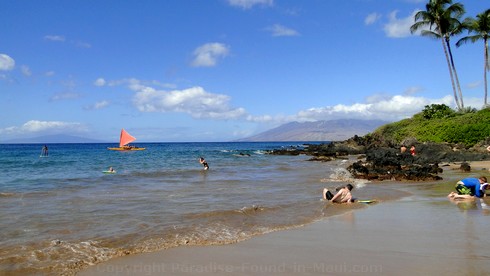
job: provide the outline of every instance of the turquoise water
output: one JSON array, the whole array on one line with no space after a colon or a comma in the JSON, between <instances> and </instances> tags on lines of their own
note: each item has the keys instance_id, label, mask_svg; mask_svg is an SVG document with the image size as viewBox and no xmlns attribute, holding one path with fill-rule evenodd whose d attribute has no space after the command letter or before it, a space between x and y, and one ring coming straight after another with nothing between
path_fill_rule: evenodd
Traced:
<instances>
[{"instance_id":1,"label":"turquoise water","mask_svg":"<svg viewBox=\"0 0 490 276\"><path fill-rule=\"evenodd\" d=\"M335 208L327 208L320 195L323 187L345 185L349 175L344 168L349 159L324 163L307 161L308 156L278 156L266 154L269 150L287 147L302 147L303 143L282 143L161 143L135 144L148 149L143 151L121 152L106 150L114 144L48 144L50 157L40 157L42 144L0 145L0 165L3 172L0 177L0 271L18 275L35 274L72 274L83 267L121 255L154 251L187 244L219 244L235 242L268 232L301 225L338 212ZM367 197L376 192L358 182L356 192ZM209 162L210 170L205 171L197 159L202 156ZM114 167L116 174L103 174L109 167Z\"/></svg>"}]
</instances>

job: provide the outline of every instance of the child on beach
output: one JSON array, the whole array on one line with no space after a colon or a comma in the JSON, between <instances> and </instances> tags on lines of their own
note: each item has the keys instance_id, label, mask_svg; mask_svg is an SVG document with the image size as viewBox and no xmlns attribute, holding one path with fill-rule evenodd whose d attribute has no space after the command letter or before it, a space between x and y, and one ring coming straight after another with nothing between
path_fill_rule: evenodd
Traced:
<instances>
[{"instance_id":1,"label":"child on beach","mask_svg":"<svg viewBox=\"0 0 490 276\"><path fill-rule=\"evenodd\" d=\"M349 184L345 185L347 186L341 188L337 193L335 196L326 188L323 189L323 199L326 200L337 203L349 203L353 202L351 191L353 189L353 185Z\"/></svg>"},{"instance_id":2,"label":"child on beach","mask_svg":"<svg viewBox=\"0 0 490 276\"><path fill-rule=\"evenodd\" d=\"M448 198L457 199L474 199L475 197L482 198L485 194L485 190L490 189L490 185L487 182L487 178L483 176L479 178L466 178L461 180L457 182L456 187L455 185L456 192L451 192L448 196Z\"/></svg>"}]
</instances>

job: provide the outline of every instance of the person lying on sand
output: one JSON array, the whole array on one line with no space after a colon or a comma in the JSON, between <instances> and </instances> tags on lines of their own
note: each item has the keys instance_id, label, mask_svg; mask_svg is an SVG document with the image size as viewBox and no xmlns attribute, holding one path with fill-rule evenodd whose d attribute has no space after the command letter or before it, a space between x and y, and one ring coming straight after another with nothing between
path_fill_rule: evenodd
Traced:
<instances>
[{"instance_id":1,"label":"person lying on sand","mask_svg":"<svg viewBox=\"0 0 490 276\"><path fill-rule=\"evenodd\" d=\"M351 191L353 189L353 185L349 184L348 184L344 187L343 187L334 195L326 188L323 189L323 199L326 200L337 203L349 203L353 202Z\"/></svg>"},{"instance_id":2,"label":"person lying on sand","mask_svg":"<svg viewBox=\"0 0 490 276\"><path fill-rule=\"evenodd\" d=\"M490 186L487 182L487 178L483 176L479 178L466 178L461 180L457 182L456 187L455 185L456 192L451 192L448 196L448 198L457 199L475 199L475 197L482 198L485 194L485 190L490 190Z\"/></svg>"}]
</instances>

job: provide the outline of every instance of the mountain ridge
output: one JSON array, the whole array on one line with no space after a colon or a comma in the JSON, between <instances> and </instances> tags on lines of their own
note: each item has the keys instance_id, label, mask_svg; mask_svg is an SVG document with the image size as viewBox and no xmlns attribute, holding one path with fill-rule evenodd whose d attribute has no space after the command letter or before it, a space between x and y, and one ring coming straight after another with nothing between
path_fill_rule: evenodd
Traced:
<instances>
[{"instance_id":1,"label":"mountain ridge","mask_svg":"<svg viewBox=\"0 0 490 276\"><path fill-rule=\"evenodd\" d=\"M379 127L388 123L388 122L380 120L341 119L340 119L336 120L326 120L311 122L292 122L284 124L280 126L252 136L231 141L232 142L270 142L293 141L340 141L348 139L355 135L362 136L375 130ZM0 141L0 144L20 144L27 143L38 144L61 143L114 143L114 141L106 141L69 135L60 134L58 135L50 135L6 140Z\"/></svg>"},{"instance_id":2,"label":"mountain ridge","mask_svg":"<svg viewBox=\"0 0 490 276\"><path fill-rule=\"evenodd\" d=\"M373 131L379 127L388 123L388 122L380 120L341 119L335 120L326 120L311 122L291 122L258 134L249 137L236 140L234 141L245 142L288 141L339 141L349 139L355 135L362 136Z\"/></svg>"}]
</instances>

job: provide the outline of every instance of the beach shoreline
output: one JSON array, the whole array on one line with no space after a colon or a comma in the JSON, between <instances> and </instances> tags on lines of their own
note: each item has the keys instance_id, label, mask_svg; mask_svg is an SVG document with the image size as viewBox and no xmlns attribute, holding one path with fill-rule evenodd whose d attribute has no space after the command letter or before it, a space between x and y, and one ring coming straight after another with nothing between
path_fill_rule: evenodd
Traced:
<instances>
[{"instance_id":1,"label":"beach shoreline","mask_svg":"<svg viewBox=\"0 0 490 276\"><path fill-rule=\"evenodd\" d=\"M444 167L443 182L433 182L397 183L381 182L372 185L393 185L411 195L398 200L382 202L321 220L302 227L265 234L238 243L226 245L185 246L149 253L125 256L92 266L81 271L76 275L183 275L187 274L220 275L233 273L234 275L307 274L352 275L360 273L370 275L399 275L428 274L463 275L488 274L490 270L490 255L487 249L490 245L490 240L483 237L480 233L489 226L490 199L479 200L475 203L456 204L446 198L457 179L470 176L489 175L490 161L474 161L470 163L473 172L465 173L458 171L460 163L452 163Z\"/></svg>"}]
</instances>

